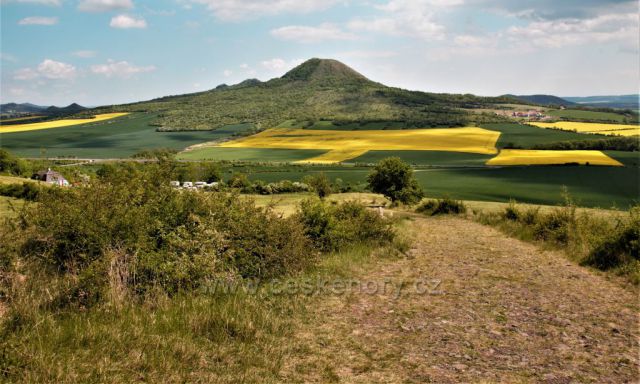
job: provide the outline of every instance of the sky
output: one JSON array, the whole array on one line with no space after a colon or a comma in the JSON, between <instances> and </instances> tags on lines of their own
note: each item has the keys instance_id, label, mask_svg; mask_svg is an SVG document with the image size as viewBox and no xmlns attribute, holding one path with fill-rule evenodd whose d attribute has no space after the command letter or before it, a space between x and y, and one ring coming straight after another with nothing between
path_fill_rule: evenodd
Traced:
<instances>
[{"instance_id":1,"label":"sky","mask_svg":"<svg viewBox=\"0 0 640 384\"><path fill-rule=\"evenodd\" d=\"M221 0L0 0L1 39L0 54L0 102L29 102L42 105L67 105L73 102L93 106L139 101L169 95L205 91L223 83L234 84L248 78L264 80L280 76L304 60L314 57L338 59L371 79L387 85L430 92L463 93L491 96L505 94L551 94L563 96L612 95L638 93L640 78L640 16L638 0Z\"/></svg>"}]
</instances>

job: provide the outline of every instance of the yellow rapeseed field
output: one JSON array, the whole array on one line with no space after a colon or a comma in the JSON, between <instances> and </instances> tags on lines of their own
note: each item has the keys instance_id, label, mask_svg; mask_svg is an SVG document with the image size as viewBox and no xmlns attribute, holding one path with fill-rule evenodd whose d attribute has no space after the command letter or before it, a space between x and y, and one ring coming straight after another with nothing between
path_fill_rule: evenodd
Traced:
<instances>
[{"instance_id":1,"label":"yellow rapeseed field","mask_svg":"<svg viewBox=\"0 0 640 384\"><path fill-rule=\"evenodd\" d=\"M343 161L357 157L371 150L418 150L449 151L483 154L493 154L498 153L495 146L501 132L492 131L475 127L458 128L395 130L364 130L360 131L312 130L279 128L269 129L252 136L221 144L220 147L251 148L312 149L325 149L329 152L314 158L305 160L304 162L334 163Z\"/></svg>"},{"instance_id":2,"label":"yellow rapeseed field","mask_svg":"<svg viewBox=\"0 0 640 384\"><path fill-rule=\"evenodd\" d=\"M63 119L37 123L21 124L6 126L0 126L0 133L10 133L46 129L57 128L103 121L127 115L129 113L109 113L107 114L100 114L90 119Z\"/></svg>"},{"instance_id":3,"label":"yellow rapeseed field","mask_svg":"<svg viewBox=\"0 0 640 384\"><path fill-rule=\"evenodd\" d=\"M543 128L558 128L558 129L574 131L581 133L596 133L608 135L614 135L629 136L640 135L640 126L635 125L612 124L573 122L563 121L553 123L533 122L528 124Z\"/></svg>"},{"instance_id":4,"label":"yellow rapeseed field","mask_svg":"<svg viewBox=\"0 0 640 384\"><path fill-rule=\"evenodd\" d=\"M600 151L594 150L528 150L504 149L500 151L499 155L487 161L486 165L553 165L573 163L596 165L621 166L624 165Z\"/></svg>"}]
</instances>

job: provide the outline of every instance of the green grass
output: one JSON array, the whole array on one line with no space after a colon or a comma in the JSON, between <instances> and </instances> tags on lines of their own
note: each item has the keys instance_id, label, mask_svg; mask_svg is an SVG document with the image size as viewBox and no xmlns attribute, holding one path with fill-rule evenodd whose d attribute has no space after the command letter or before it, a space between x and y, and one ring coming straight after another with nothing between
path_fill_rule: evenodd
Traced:
<instances>
[{"instance_id":1,"label":"green grass","mask_svg":"<svg viewBox=\"0 0 640 384\"><path fill-rule=\"evenodd\" d=\"M71 309L56 313L34 307L24 306L19 309L21 323L28 326L13 328L8 322L0 330L0 377L9 382L34 383L39 382L89 382L93 383L134 382L272 383L282 381L281 372L291 354L303 355L307 352L294 343L292 336L295 329L305 323L306 311L317 300L325 300L327 293L310 296L301 293L285 294L269 289L269 282L264 282L262 288L253 293L242 290L199 293L159 299L145 304L126 302L120 307L106 305L81 311ZM281 281L279 287L287 280L299 286L310 279L327 280L350 274L375 260L371 257L372 247L356 246L343 252L325 255L319 265L300 275ZM34 298L20 297L21 303L28 303Z\"/></svg>"},{"instance_id":2,"label":"green grass","mask_svg":"<svg viewBox=\"0 0 640 384\"><path fill-rule=\"evenodd\" d=\"M180 153L177 159L192 160L218 160L264 162L292 162L306 159L320 155L326 152L326 150L309 150L285 149L240 148L207 147L205 148L200 148L187 152Z\"/></svg>"},{"instance_id":3,"label":"green grass","mask_svg":"<svg viewBox=\"0 0 640 384\"><path fill-rule=\"evenodd\" d=\"M112 120L70 127L13 133L0 134L1 147L21 157L68 157L91 158L126 158L144 149L169 148L180 150L194 144L220 139L251 128L251 124L242 124L223 128L213 131L185 132L157 132L155 127L149 125L158 115L138 113Z\"/></svg>"},{"instance_id":4,"label":"green grass","mask_svg":"<svg viewBox=\"0 0 640 384\"><path fill-rule=\"evenodd\" d=\"M349 163L365 163L367 164L376 163L385 158L394 156L399 157L404 161L410 164L417 165L475 166L482 166L494 155L486 155L456 152L438 151L370 151L356 158L348 160Z\"/></svg>"},{"instance_id":5,"label":"green grass","mask_svg":"<svg viewBox=\"0 0 640 384\"><path fill-rule=\"evenodd\" d=\"M583 110L577 110L567 109L565 110L551 110L547 112L548 115L567 119L571 119L588 120L608 122L617 122L622 123L625 121L625 117L620 114L608 112L603 112Z\"/></svg>"},{"instance_id":6,"label":"green grass","mask_svg":"<svg viewBox=\"0 0 640 384\"><path fill-rule=\"evenodd\" d=\"M502 132L497 143L497 148L503 148L508 145L513 145L527 148L537 144L541 144L565 141L578 140L599 139L604 136L598 135L584 134L558 130L541 128L527 125L511 123L506 123L502 124L483 124L482 127L487 129Z\"/></svg>"}]
</instances>

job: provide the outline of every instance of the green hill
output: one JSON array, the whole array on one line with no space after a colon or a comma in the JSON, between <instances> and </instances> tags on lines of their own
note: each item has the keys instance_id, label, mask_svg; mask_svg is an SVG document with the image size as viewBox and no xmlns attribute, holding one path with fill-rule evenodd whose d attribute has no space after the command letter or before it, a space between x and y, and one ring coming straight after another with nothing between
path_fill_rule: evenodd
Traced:
<instances>
[{"instance_id":1,"label":"green hill","mask_svg":"<svg viewBox=\"0 0 640 384\"><path fill-rule=\"evenodd\" d=\"M149 112L158 113L158 119L153 123L162 131L199 130L209 130L232 124L251 123L260 128L272 127L289 120L305 121L368 122L384 121L391 122L404 122L407 127L463 126L471 123L503 121L501 117L491 114L475 114L462 109L483 108L500 103L514 102L512 99L478 97L471 95L455 95L418 92L388 87L370 80L344 64L334 60L313 58L277 78L264 82L254 79L246 80L239 84L230 86L221 86L209 91L192 94L165 97L149 101L105 108L94 112L108 110Z\"/></svg>"}]
</instances>

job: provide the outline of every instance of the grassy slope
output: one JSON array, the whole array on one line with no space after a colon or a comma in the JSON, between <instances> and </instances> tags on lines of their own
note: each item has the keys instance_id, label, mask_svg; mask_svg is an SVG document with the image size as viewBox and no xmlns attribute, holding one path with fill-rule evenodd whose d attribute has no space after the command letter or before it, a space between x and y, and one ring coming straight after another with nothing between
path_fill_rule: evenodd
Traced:
<instances>
[{"instance_id":1,"label":"grassy slope","mask_svg":"<svg viewBox=\"0 0 640 384\"><path fill-rule=\"evenodd\" d=\"M24 200L12 198L4 196L0 196L0 220L3 220L5 218L11 218L15 216L16 210L20 209L24 205L25 201Z\"/></svg>"},{"instance_id":2,"label":"grassy slope","mask_svg":"<svg viewBox=\"0 0 640 384\"><path fill-rule=\"evenodd\" d=\"M0 175L0 184L20 184L26 182L31 182L35 183L39 181L37 181L30 179L19 177L14 176Z\"/></svg>"},{"instance_id":3,"label":"grassy slope","mask_svg":"<svg viewBox=\"0 0 640 384\"><path fill-rule=\"evenodd\" d=\"M292 354L301 352L291 340L295 327L315 298L301 294L284 295L273 290L266 283L264 288L254 295L240 291L224 292L222 288L216 291L170 298L146 305L125 302L122 308L95 308L85 311L68 311L57 314L32 310L34 319L41 319L35 326L9 332L3 335L4 354L0 360L0 372L12 382L137 382L270 383L279 381L280 372ZM350 274L352 269L359 268L370 260L371 248L361 245L349 251L324 256L320 265L304 274L290 279L300 285L310 278L331 279Z\"/></svg>"},{"instance_id":4,"label":"grassy slope","mask_svg":"<svg viewBox=\"0 0 640 384\"><path fill-rule=\"evenodd\" d=\"M2 147L22 157L38 157L43 155L47 157L62 156L73 156L83 158L114 158L127 157L144 149L161 148L171 148L180 150L194 144L230 136L234 133L249 128L249 125L240 125L214 131L192 132L156 132L156 128L149 125L157 116L153 114L135 114L114 120L78 126L26 132L2 134L0 138Z\"/></svg>"}]
</instances>

